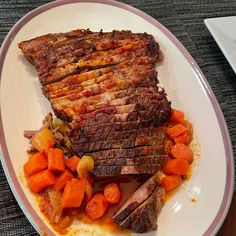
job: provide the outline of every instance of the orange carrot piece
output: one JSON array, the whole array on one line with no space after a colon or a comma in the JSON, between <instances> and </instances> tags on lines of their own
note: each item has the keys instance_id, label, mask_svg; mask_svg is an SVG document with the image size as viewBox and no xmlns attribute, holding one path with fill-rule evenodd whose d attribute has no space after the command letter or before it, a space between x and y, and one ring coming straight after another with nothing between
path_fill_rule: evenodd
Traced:
<instances>
[{"instance_id":1,"label":"orange carrot piece","mask_svg":"<svg viewBox=\"0 0 236 236\"><path fill-rule=\"evenodd\" d=\"M184 132L184 133L180 135L175 138L174 139L175 143L179 143L188 144L190 143L192 139L189 133L188 132Z\"/></svg>"},{"instance_id":2,"label":"orange carrot piece","mask_svg":"<svg viewBox=\"0 0 236 236\"><path fill-rule=\"evenodd\" d=\"M186 120L181 123L187 130L187 131L180 135L175 138L174 137L174 141L177 143L181 143L188 144L191 142L193 135L193 129L192 124L188 121Z\"/></svg>"},{"instance_id":3,"label":"orange carrot piece","mask_svg":"<svg viewBox=\"0 0 236 236\"><path fill-rule=\"evenodd\" d=\"M188 172L189 168L189 164L186 160L182 159L174 159L167 161L167 162L164 167L163 170L165 174L182 175L186 175Z\"/></svg>"},{"instance_id":4,"label":"orange carrot piece","mask_svg":"<svg viewBox=\"0 0 236 236\"><path fill-rule=\"evenodd\" d=\"M182 178L180 176L176 175L171 175L164 177L162 180L162 185L166 191L170 191L180 186L181 182L182 182Z\"/></svg>"},{"instance_id":5,"label":"orange carrot piece","mask_svg":"<svg viewBox=\"0 0 236 236\"><path fill-rule=\"evenodd\" d=\"M107 201L108 202L112 204L115 204L119 202L120 201L121 193L119 187L116 183L109 183L111 184L107 184L104 188L104 195Z\"/></svg>"},{"instance_id":6,"label":"orange carrot piece","mask_svg":"<svg viewBox=\"0 0 236 236\"><path fill-rule=\"evenodd\" d=\"M77 167L80 160L80 158L76 156L74 156L70 157L68 160L67 159L65 163L68 169L69 168L72 172L76 172L77 171Z\"/></svg>"},{"instance_id":7,"label":"orange carrot piece","mask_svg":"<svg viewBox=\"0 0 236 236\"><path fill-rule=\"evenodd\" d=\"M191 164L193 160L193 153L191 149L187 146L186 145L181 143L178 143L174 145L171 149L171 153L173 157L179 159L177 158L183 159L187 161L188 161L189 164Z\"/></svg>"},{"instance_id":8,"label":"orange carrot piece","mask_svg":"<svg viewBox=\"0 0 236 236\"><path fill-rule=\"evenodd\" d=\"M86 186L86 184L83 180L79 180L74 178L70 180L66 182L66 184L63 192L61 206L63 207L61 208L73 207L71 208L80 207L81 204L83 200Z\"/></svg>"},{"instance_id":9,"label":"orange carrot piece","mask_svg":"<svg viewBox=\"0 0 236 236\"><path fill-rule=\"evenodd\" d=\"M47 160L43 153L37 152L39 153L34 154L24 165L24 172L27 177L37 173L47 168L47 164L48 166Z\"/></svg>"},{"instance_id":10,"label":"orange carrot piece","mask_svg":"<svg viewBox=\"0 0 236 236\"><path fill-rule=\"evenodd\" d=\"M184 121L184 116L185 116L183 112L179 110L175 109L172 109L171 116L170 115L170 120L171 122L180 123Z\"/></svg>"},{"instance_id":11,"label":"orange carrot piece","mask_svg":"<svg viewBox=\"0 0 236 236\"><path fill-rule=\"evenodd\" d=\"M187 131L187 129L184 125L180 124L177 124L170 128L168 128L166 132L169 137L173 139Z\"/></svg>"},{"instance_id":12,"label":"orange carrot piece","mask_svg":"<svg viewBox=\"0 0 236 236\"><path fill-rule=\"evenodd\" d=\"M49 170L59 172L63 172L65 169L64 155L63 150L56 148L50 148L48 154L48 168Z\"/></svg>"},{"instance_id":13,"label":"orange carrot piece","mask_svg":"<svg viewBox=\"0 0 236 236\"><path fill-rule=\"evenodd\" d=\"M186 120L183 122L181 123L186 127L187 131L187 132L192 139L193 133L193 128L191 122L190 122Z\"/></svg>"},{"instance_id":14,"label":"orange carrot piece","mask_svg":"<svg viewBox=\"0 0 236 236\"><path fill-rule=\"evenodd\" d=\"M70 171L66 170L62 173L61 173L57 179L56 184L54 186L55 190L58 191L62 190L66 184L67 182L68 181L73 178L73 176Z\"/></svg>"},{"instance_id":15,"label":"orange carrot piece","mask_svg":"<svg viewBox=\"0 0 236 236\"><path fill-rule=\"evenodd\" d=\"M39 192L56 183L56 177L53 173L48 170L43 170L45 171L42 171L33 175L28 178L28 185L31 190L35 192Z\"/></svg>"},{"instance_id":16,"label":"orange carrot piece","mask_svg":"<svg viewBox=\"0 0 236 236\"><path fill-rule=\"evenodd\" d=\"M103 216L105 213L108 207L108 203L105 197L102 193L96 193L88 203L85 210L87 214L90 218L94 220Z\"/></svg>"}]
</instances>

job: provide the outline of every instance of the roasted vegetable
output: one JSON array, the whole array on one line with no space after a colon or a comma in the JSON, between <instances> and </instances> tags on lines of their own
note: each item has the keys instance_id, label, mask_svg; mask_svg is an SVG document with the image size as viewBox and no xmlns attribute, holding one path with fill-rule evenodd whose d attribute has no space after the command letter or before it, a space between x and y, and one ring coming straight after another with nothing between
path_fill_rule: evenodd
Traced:
<instances>
[{"instance_id":1,"label":"roasted vegetable","mask_svg":"<svg viewBox=\"0 0 236 236\"><path fill-rule=\"evenodd\" d=\"M77 167L77 170L79 178L84 179L86 179L89 172L93 169L94 165L94 161L92 157L88 156L83 156L80 160Z\"/></svg>"},{"instance_id":2,"label":"roasted vegetable","mask_svg":"<svg viewBox=\"0 0 236 236\"><path fill-rule=\"evenodd\" d=\"M94 220L103 216L107 210L108 206L107 200L106 199L102 193L96 193L88 203L86 207L86 212L89 217Z\"/></svg>"},{"instance_id":3,"label":"roasted vegetable","mask_svg":"<svg viewBox=\"0 0 236 236\"><path fill-rule=\"evenodd\" d=\"M189 165L188 161L187 161L183 159L174 159L167 161L167 162L164 167L163 170L165 174L176 175L185 175L187 174L189 169Z\"/></svg>"},{"instance_id":4,"label":"roasted vegetable","mask_svg":"<svg viewBox=\"0 0 236 236\"><path fill-rule=\"evenodd\" d=\"M86 195L86 201L89 201L91 199L92 195L92 186L91 181L90 172L94 166L94 161L92 157L88 156L83 156L80 160L77 167L78 176L85 181L86 185L86 191L85 189Z\"/></svg>"},{"instance_id":5,"label":"roasted vegetable","mask_svg":"<svg viewBox=\"0 0 236 236\"><path fill-rule=\"evenodd\" d=\"M104 188L104 195L107 201L108 202L112 204L115 204L119 202L120 201L121 193L119 187L116 183L111 183L107 184Z\"/></svg>"},{"instance_id":6,"label":"roasted vegetable","mask_svg":"<svg viewBox=\"0 0 236 236\"><path fill-rule=\"evenodd\" d=\"M165 189L166 191L170 191L180 186L182 181L182 178L180 176L176 175L171 175L164 177L162 180L162 185Z\"/></svg>"},{"instance_id":7,"label":"roasted vegetable","mask_svg":"<svg viewBox=\"0 0 236 236\"><path fill-rule=\"evenodd\" d=\"M80 158L76 156L74 156L70 157L69 159L67 159L65 163L68 169L69 168L72 172L76 172L77 170L78 164L80 160Z\"/></svg>"},{"instance_id":8,"label":"roasted vegetable","mask_svg":"<svg viewBox=\"0 0 236 236\"><path fill-rule=\"evenodd\" d=\"M172 109L170 120L170 121L174 122L179 123L183 122L185 117L184 118L184 113L181 111L176 109Z\"/></svg>"},{"instance_id":9,"label":"roasted vegetable","mask_svg":"<svg viewBox=\"0 0 236 236\"><path fill-rule=\"evenodd\" d=\"M44 171L37 173L33 175L28 178L28 185L31 190L35 192L39 192L56 183L56 177L53 173L48 170L44 170Z\"/></svg>"},{"instance_id":10,"label":"roasted vegetable","mask_svg":"<svg viewBox=\"0 0 236 236\"><path fill-rule=\"evenodd\" d=\"M50 221L51 221L56 224L60 222L62 218L62 213L63 211L61 205L62 198L62 194L61 193L56 191L51 187L47 189L47 191L49 196L51 207L52 205L52 210L50 212Z\"/></svg>"},{"instance_id":11,"label":"roasted vegetable","mask_svg":"<svg viewBox=\"0 0 236 236\"><path fill-rule=\"evenodd\" d=\"M67 182L63 192L62 198L62 202L61 204L62 208L73 207L80 207L81 204L83 200L86 186L86 184L83 180L79 180L74 178Z\"/></svg>"},{"instance_id":12,"label":"roasted vegetable","mask_svg":"<svg viewBox=\"0 0 236 236\"><path fill-rule=\"evenodd\" d=\"M41 129L33 135L30 142L33 146L36 149L40 152L45 152L47 153L51 147L53 147L55 143L55 139L53 133L46 127L44 127Z\"/></svg>"},{"instance_id":13,"label":"roasted vegetable","mask_svg":"<svg viewBox=\"0 0 236 236\"><path fill-rule=\"evenodd\" d=\"M193 159L193 153L191 149L187 146L186 145L181 143L178 143L174 145L171 149L171 153L174 158L187 160L189 163L190 164L192 163Z\"/></svg>"},{"instance_id":14,"label":"roasted vegetable","mask_svg":"<svg viewBox=\"0 0 236 236\"><path fill-rule=\"evenodd\" d=\"M64 155L63 150L56 148L50 148L48 152L48 169L52 171L59 172L63 172L65 170L65 166Z\"/></svg>"},{"instance_id":15,"label":"roasted vegetable","mask_svg":"<svg viewBox=\"0 0 236 236\"><path fill-rule=\"evenodd\" d=\"M62 190L66 184L67 182L68 181L73 178L73 176L69 170L66 170L62 173L61 173L57 179L56 183L54 187L55 190L58 191Z\"/></svg>"},{"instance_id":16,"label":"roasted vegetable","mask_svg":"<svg viewBox=\"0 0 236 236\"><path fill-rule=\"evenodd\" d=\"M26 176L30 176L39 172L47 168L48 165L47 160L44 154L39 152L37 153L36 153L25 163L23 169L24 167L24 172Z\"/></svg>"},{"instance_id":17,"label":"roasted vegetable","mask_svg":"<svg viewBox=\"0 0 236 236\"><path fill-rule=\"evenodd\" d=\"M176 124L178 125L174 125L173 127L168 128L166 132L168 136L172 139L173 139L186 132L187 130L187 129L184 125L180 124Z\"/></svg>"}]
</instances>

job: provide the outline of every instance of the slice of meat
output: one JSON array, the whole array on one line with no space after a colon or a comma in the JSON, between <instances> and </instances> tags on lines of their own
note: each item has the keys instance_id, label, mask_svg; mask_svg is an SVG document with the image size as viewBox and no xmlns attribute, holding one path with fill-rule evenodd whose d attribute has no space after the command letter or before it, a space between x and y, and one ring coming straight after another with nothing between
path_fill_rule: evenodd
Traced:
<instances>
[{"instance_id":1,"label":"slice of meat","mask_svg":"<svg viewBox=\"0 0 236 236\"><path fill-rule=\"evenodd\" d=\"M120 228L123 229L127 229L137 233L142 233L150 231L157 230L157 220L158 214L160 211L164 203L165 197L165 193L164 189L160 187L156 187L156 188L149 198L146 200L140 205L129 215L123 221L119 223Z\"/></svg>"},{"instance_id":2,"label":"slice of meat","mask_svg":"<svg viewBox=\"0 0 236 236\"><path fill-rule=\"evenodd\" d=\"M109 90L114 91L125 90L128 88L137 88L137 84L143 87L149 87L152 85L157 83L156 72L154 68L149 64L139 64L139 60L133 60L132 64L127 69L127 66L123 66L121 69L120 66L108 67L94 70L70 76L58 82L50 84L44 86L43 90L46 96L51 99L70 98L69 95L77 93L82 97L88 97L100 94ZM131 75L130 70L136 71Z\"/></svg>"},{"instance_id":3,"label":"slice of meat","mask_svg":"<svg viewBox=\"0 0 236 236\"><path fill-rule=\"evenodd\" d=\"M122 139L135 138L138 136L139 138L147 136L154 137L159 140L163 138L165 134L165 130L163 127L163 132L161 129L155 128L151 128L150 126L150 128L130 129L129 129L122 131L111 131L112 129L107 130L107 132L104 132L104 129L100 130L99 131L98 129L96 133L87 133L82 129L80 129L77 133L77 144L88 143L89 143L91 139L93 142L100 141L117 140Z\"/></svg>"},{"instance_id":4,"label":"slice of meat","mask_svg":"<svg viewBox=\"0 0 236 236\"><path fill-rule=\"evenodd\" d=\"M126 149L117 149L101 150L96 152L92 152L88 155L91 155L95 161L111 159L126 158L137 158L142 156L146 156L157 155L161 156L165 155L165 152L162 146L140 146L142 147L138 147Z\"/></svg>"},{"instance_id":5,"label":"slice of meat","mask_svg":"<svg viewBox=\"0 0 236 236\"><path fill-rule=\"evenodd\" d=\"M44 61L49 62L50 66L58 66L57 62L62 58L69 59L72 57L68 53L76 51L77 48L85 50L89 48L93 50L105 50L125 45L131 41L136 41L138 40L147 41L152 39L152 36L147 34L134 34L130 31L117 31L107 32L103 33L102 31L98 32L92 32L89 30L79 29L67 33L51 34L44 35L33 39L21 42L18 46L31 62L38 66L42 65L42 70L43 68ZM47 65L45 69L48 69Z\"/></svg>"},{"instance_id":6,"label":"slice of meat","mask_svg":"<svg viewBox=\"0 0 236 236\"><path fill-rule=\"evenodd\" d=\"M154 155L152 156L140 156L135 158L131 158L124 156L125 157L115 158L111 158L113 159L108 158L101 160L95 160L95 165L98 166L129 166L129 165L133 166L138 165L138 166L147 165L161 165L169 158L165 155Z\"/></svg>"},{"instance_id":7,"label":"slice of meat","mask_svg":"<svg viewBox=\"0 0 236 236\"><path fill-rule=\"evenodd\" d=\"M137 233L141 233L157 229L157 217L164 203L165 199L165 191L160 185L159 177L159 173L157 173L150 178L141 186L136 190L113 217L112 219L119 224L120 228L125 229L131 230Z\"/></svg>"},{"instance_id":8,"label":"slice of meat","mask_svg":"<svg viewBox=\"0 0 236 236\"><path fill-rule=\"evenodd\" d=\"M78 115L82 119L81 115L89 113L108 106L117 106L122 105L135 104L135 101L140 102L137 97L141 97L145 95L144 91L148 89L150 90L145 92L149 99L156 100L162 96L161 93L157 93L154 89L150 88L150 85L157 83L156 78L154 70L146 71L146 75L142 75L138 74L138 70L134 73L127 78L127 76L123 74L122 76L114 74L112 75L108 75L107 79L98 84L94 81L90 81L92 85L88 85L87 87L82 84L77 87L74 83L73 88L67 88L70 90L65 90L60 91L52 92L46 94L51 100L52 105L54 110L59 111L63 110L66 115L72 119L78 119Z\"/></svg>"},{"instance_id":9,"label":"slice of meat","mask_svg":"<svg viewBox=\"0 0 236 236\"><path fill-rule=\"evenodd\" d=\"M54 49L54 53L47 54L47 60L43 57L39 58L42 60L37 60L37 63L40 67L39 71L39 75L43 74L49 69L57 67L64 66L70 63L76 62L83 57L92 53L96 51L102 51L113 50L117 48L121 48L126 45L129 44L139 45L145 47L146 44L150 43L150 38L141 39L136 35L131 35L124 38L120 37L114 38L105 38L101 37L93 38L73 38L61 43ZM44 63L47 62L47 64Z\"/></svg>"},{"instance_id":10,"label":"slice of meat","mask_svg":"<svg viewBox=\"0 0 236 236\"><path fill-rule=\"evenodd\" d=\"M150 178L133 193L129 198L123 205L119 210L112 218L115 222L121 222L129 215L143 202L152 194L155 189L160 183L159 178L159 174L161 173L156 173Z\"/></svg>"},{"instance_id":11,"label":"slice of meat","mask_svg":"<svg viewBox=\"0 0 236 236\"><path fill-rule=\"evenodd\" d=\"M95 82L97 84L98 84L105 80L110 78L106 76L110 74L108 73L116 74L114 73L120 74L121 77L123 73L127 74L131 72L130 71L128 67L126 66L133 67L139 71L143 71L142 74L145 74L147 70L154 69L153 65L155 64L155 60L149 57L141 57L139 58L132 58L112 67L108 67L97 69L82 73L67 77L66 79L61 80L61 81L46 85L42 88L45 93L53 93L58 92L62 90L70 91L76 87L80 85L87 84L89 81L91 85Z\"/></svg>"},{"instance_id":12,"label":"slice of meat","mask_svg":"<svg viewBox=\"0 0 236 236\"><path fill-rule=\"evenodd\" d=\"M64 121L68 122L71 129L68 134L71 144L70 151L77 155L92 155L95 161L95 166L93 172L96 176L103 176L135 174L153 174L161 168L166 159L164 144L165 128L171 112L171 107L164 90L157 86L158 81L155 65L160 58L159 46L152 35L145 33L134 33L130 31L94 32L80 29L71 32L55 34L49 34L19 43L19 47L30 62L36 66L43 93L48 99L56 116Z\"/></svg>"},{"instance_id":13,"label":"slice of meat","mask_svg":"<svg viewBox=\"0 0 236 236\"><path fill-rule=\"evenodd\" d=\"M81 128L77 130L76 134L73 134L73 136L76 135L76 139L72 139L74 143L75 144L79 145L79 144L95 142L107 141L118 140L129 139L134 138L136 139L136 143L140 142L143 138L147 137L147 139L152 136L155 140L159 140L161 144L164 137L166 128L164 127L160 127L156 128L152 127L148 127L148 128L140 126L140 129L138 126L135 130L131 124L126 130L119 130L113 131L112 128L112 124L111 122L110 126L106 126L105 129L97 129L96 133L90 133L89 129L87 133L84 129ZM124 126L127 122L123 122ZM91 132L94 130L92 128Z\"/></svg>"},{"instance_id":14,"label":"slice of meat","mask_svg":"<svg viewBox=\"0 0 236 236\"><path fill-rule=\"evenodd\" d=\"M80 155L84 155L84 154L92 152L101 150L118 149L123 148L121 149L130 148L145 146L162 146L163 140L159 140L154 136L148 136L146 137L122 139L104 141L92 142L87 142L83 144L73 144L72 148L74 152L79 154Z\"/></svg>"},{"instance_id":15,"label":"slice of meat","mask_svg":"<svg viewBox=\"0 0 236 236\"><path fill-rule=\"evenodd\" d=\"M143 175L152 175L158 171L159 169L160 171L161 165L159 164L153 164L149 165L141 165L143 166L137 165L121 166L119 165L111 166L105 165L107 166L96 166L92 169L92 173L97 177L105 177L107 178L112 176L131 175L138 175L136 174Z\"/></svg>"},{"instance_id":16,"label":"slice of meat","mask_svg":"<svg viewBox=\"0 0 236 236\"><path fill-rule=\"evenodd\" d=\"M40 81L43 85L57 81L62 79L69 75L75 74L85 69L88 70L102 67L110 65L113 65L133 57L138 57L142 55L147 55L158 59L159 53L159 47L152 36L147 34L134 34L129 31L116 31L105 33L94 33L88 30L79 30L61 34L50 34L26 41L20 42L19 47L28 59L35 65L36 65Z\"/></svg>"}]
</instances>

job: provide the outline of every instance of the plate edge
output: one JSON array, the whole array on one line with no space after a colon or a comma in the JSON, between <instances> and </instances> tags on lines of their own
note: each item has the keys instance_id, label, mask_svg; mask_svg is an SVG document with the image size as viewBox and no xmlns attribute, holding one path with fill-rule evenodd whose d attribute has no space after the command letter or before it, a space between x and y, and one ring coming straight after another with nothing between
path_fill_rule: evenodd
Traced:
<instances>
[{"instance_id":1,"label":"plate edge","mask_svg":"<svg viewBox=\"0 0 236 236\"><path fill-rule=\"evenodd\" d=\"M111 0L59 0L41 6L28 13L19 20L8 33L1 47L0 54L0 81L1 79L2 69L6 53L11 43L11 41L19 30L30 20L41 13L52 8L72 3L87 2L105 4L115 6L127 10L137 15L150 23L160 30L171 40L185 57L197 74L210 100L215 112L221 132L224 143L226 162L226 184L223 199L217 215L203 236L213 235L217 233L223 222L229 209L233 194L234 164L233 154L231 142L226 123L222 112L214 94L209 85L205 77L196 63L188 51L170 31L156 20L147 14L138 9L123 3ZM0 129L2 134L0 139L2 146L1 152L2 154L1 161L3 164L4 171L12 191L19 205L32 225L34 226L36 230L40 233L40 230L32 220L28 214L28 210L23 207L22 201L19 197L13 186L16 188L15 183L11 186L10 182L15 179L15 181L19 183L15 173L13 177L8 176L8 169L6 166L6 155L9 160L9 156L4 137L1 113L1 105L0 107ZM50 235L53 235L50 229L45 225L47 228L46 232ZM36 218L41 220L36 214ZM24 194L22 195L26 198Z\"/></svg>"}]
</instances>

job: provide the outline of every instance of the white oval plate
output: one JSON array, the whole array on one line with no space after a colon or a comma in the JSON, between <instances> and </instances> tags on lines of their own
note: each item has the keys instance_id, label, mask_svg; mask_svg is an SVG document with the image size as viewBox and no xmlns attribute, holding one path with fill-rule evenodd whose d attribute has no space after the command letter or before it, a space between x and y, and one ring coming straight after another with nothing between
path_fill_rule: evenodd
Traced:
<instances>
[{"instance_id":1,"label":"white oval plate","mask_svg":"<svg viewBox=\"0 0 236 236\"><path fill-rule=\"evenodd\" d=\"M104 0L79 1L73 0L62 0L47 4L31 12L21 19L10 31L1 48L0 68L1 82L1 110L0 123L2 154L2 163L11 188L20 206L29 220L38 232L44 232L48 235L55 234L41 214L33 196L20 176L22 172L22 167L27 158L26 151L29 142L23 137L23 130L28 129L36 129L40 127L42 119L50 109L49 103L42 94L35 70L26 60L17 47L17 43L46 33L63 32L79 28L89 28L95 32L101 29L105 31L129 29L135 32L146 32L152 34L160 44L161 49L164 54L164 61L158 65L159 78L174 106L186 112L187 117L193 122L195 131L201 146L201 154L197 164L194 168L192 178L183 186L176 193L165 205L159 217L158 223L159 227L157 232L152 232L145 235L172 236L182 236L189 235L194 236L215 234L221 225L227 213L231 200L233 189L233 180L234 170L232 149L226 125L221 111L214 95L198 66L188 52L174 36L164 27L154 19L139 10L119 2ZM101 236L107 234L96 228L88 226L88 234L82 233L82 235L90 235L94 232L101 232ZM191 201L191 197L197 198L196 204ZM81 225L80 231L87 226Z\"/></svg>"}]
</instances>

